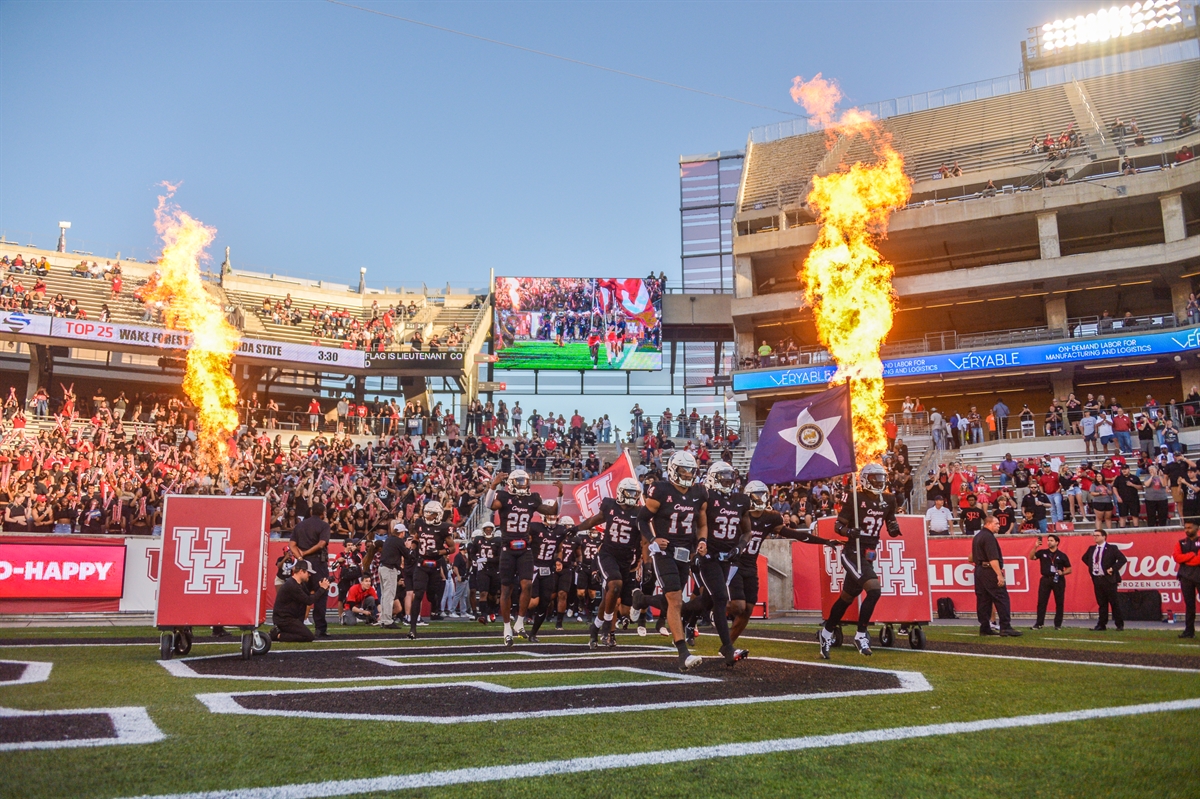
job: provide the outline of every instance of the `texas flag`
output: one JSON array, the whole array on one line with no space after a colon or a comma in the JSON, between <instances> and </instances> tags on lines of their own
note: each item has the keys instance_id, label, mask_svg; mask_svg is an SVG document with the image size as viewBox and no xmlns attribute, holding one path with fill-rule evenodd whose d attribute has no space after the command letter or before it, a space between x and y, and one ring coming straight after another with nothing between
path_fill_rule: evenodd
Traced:
<instances>
[{"instance_id":1,"label":"texas flag","mask_svg":"<svg viewBox=\"0 0 1200 799\"><path fill-rule=\"evenodd\" d=\"M615 497L620 481L628 477L635 477L634 469L627 450L621 454L614 464L597 476L579 484L573 490L573 495L580 512L580 522L598 512L603 499Z\"/></svg>"},{"instance_id":2,"label":"texas flag","mask_svg":"<svg viewBox=\"0 0 1200 799\"><path fill-rule=\"evenodd\" d=\"M844 384L805 399L778 402L773 405L754 452L748 472L748 480L760 480L768 485L822 479L852 472L856 469L851 418L849 387Z\"/></svg>"}]
</instances>

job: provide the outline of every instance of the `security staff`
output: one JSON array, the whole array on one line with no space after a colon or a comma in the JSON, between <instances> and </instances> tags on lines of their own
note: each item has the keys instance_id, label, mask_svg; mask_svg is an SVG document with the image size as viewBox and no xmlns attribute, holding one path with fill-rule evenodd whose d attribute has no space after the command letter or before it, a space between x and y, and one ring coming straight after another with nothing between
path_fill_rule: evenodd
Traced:
<instances>
[{"instance_id":1,"label":"security staff","mask_svg":"<svg viewBox=\"0 0 1200 799\"><path fill-rule=\"evenodd\" d=\"M391 630L400 628L394 620L395 609L394 609L400 572L403 567L405 544L403 537L408 528L401 522L397 520L392 523L387 537L383 543L378 572L381 592L379 621L382 628Z\"/></svg>"},{"instance_id":2,"label":"security staff","mask_svg":"<svg viewBox=\"0 0 1200 799\"><path fill-rule=\"evenodd\" d=\"M1015 637L1022 634L1011 627L1010 600L1005 583L1002 554L995 536L1001 524L995 515L987 514L981 530L974 536L972 544L972 559L975 564L975 575L974 579L978 618L981 636L996 635ZM990 628L990 621L993 605L996 609L1000 626L998 634Z\"/></svg>"},{"instance_id":3,"label":"security staff","mask_svg":"<svg viewBox=\"0 0 1200 799\"><path fill-rule=\"evenodd\" d=\"M1179 638L1195 638L1196 595L1200 587L1200 536L1197 523L1193 518L1184 523L1185 538L1178 541L1174 558L1179 565L1179 576L1185 607L1185 630L1180 634Z\"/></svg>"},{"instance_id":4,"label":"security staff","mask_svg":"<svg viewBox=\"0 0 1200 799\"><path fill-rule=\"evenodd\" d=\"M310 565L306 560L300 559L293 565L290 577L278 588L273 609L273 626L269 634L272 641L299 642L312 642L316 635L304 624L308 606L325 597L329 584L328 579L321 579L317 584L318 590L311 593L305 587L310 579Z\"/></svg>"},{"instance_id":5,"label":"security staff","mask_svg":"<svg viewBox=\"0 0 1200 799\"><path fill-rule=\"evenodd\" d=\"M1051 533L1047 536L1048 546L1040 549L1043 540L1040 534L1028 557L1031 561L1039 561L1041 574L1038 592L1037 619L1032 629L1037 630L1043 628L1050 594L1054 594L1056 605L1054 624L1055 630L1060 630L1062 626L1064 608L1065 586L1065 576L1071 573L1069 558L1059 549L1060 537Z\"/></svg>"},{"instance_id":6,"label":"security staff","mask_svg":"<svg viewBox=\"0 0 1200 799\"><path fill-rule=\"evenodd\" d=\"M321 638L328 638L326 612L328 580L328 560L327 549L331 534L330 526L324 521L325 507L321 502L312 504L311 514L296 526L291 537L291 548L298 559L309 559L310 569L318 581L318 587L314 592L313 610L312 614L316 637Z\"/></svg>"},{"instance_id":7,"label":"security staff","mask_svg":"<svg viewBox=\"0 0 1200 799\"><path fill-rule=\"evenodd\" d=\"M1107 531L1097 530L1093 532L1094 545L1088 548L1081 559L1084 565L1088 568L1092 578L1095 596L1099 607L1099 617L1097 625L1091 629L1098 631L1106 630L1111 605L1113 618L1117 631L1123 630L1124 622L1118 599L1118 588L1122 578L1120 572L1127 562L1126 556L1115 546L1107 544Z\"/></svg>"}]
</instances>

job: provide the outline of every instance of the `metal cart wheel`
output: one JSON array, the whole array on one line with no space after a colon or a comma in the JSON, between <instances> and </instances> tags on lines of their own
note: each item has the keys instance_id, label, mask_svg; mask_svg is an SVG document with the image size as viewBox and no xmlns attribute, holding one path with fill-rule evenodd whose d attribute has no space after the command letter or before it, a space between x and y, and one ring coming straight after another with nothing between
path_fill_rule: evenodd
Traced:
<instances>
[{"instance_id":1,"label":"metal cart wheel","mask_svg":"<svg viewBox=\"0 0 1200 799\"><path fill-rule=\"evenodd\" d=\"M913 625L909 631L909 637L910 647L915 650L921 650L925 649L926 643L926 636L923 629L920 625Z\"/></svg>"},{"instance_id":2,"label":"metal cart wheel","mask_svg":"<svg viewBox=\"0 0 1200 799\"><path fill-rule=\"evenodd\" d=\"M243 632L241 639L241 656L243 660L250 660L254 642L252 632Z\"/></svg>"},{"instance_id":3,"label":"metal cart wheel","mask_svg":"<svg viewBox=\"0 0 1200 799\"><path fill-rule=\"evenodd\" d=\"M896 642L896 635L892 624L884 624L880 632L879 639L881 645L885 647L894 647Z\"/></svg>"},{"instance_id":4,"label":"metal cart wheel","mask_svg":"<svg viewBox=\"0 0 1200 799\"><path fill-rule=\"evenodd\" d=\"M163 632L160 637L160 659L169 661L172 657L174 645L174 635L170 632Z\"/></svg>"},{"instance_id":5,"label":"metal cart wheel","mask_svg":"<svg viewBox=\"0 0 1200 799\"><path fill-rule=\"evenodd\" d=\"M252 655L265 655L270 651L271 645L271 639L268 635L258 630L254 630L252 634L253 641L252 650Z\"/></svg>"},{"instance_id":6,"label":"metal cart wheel","mask_svg":"<svg viewBox=\"0 0 1200 799\"><path fill-rule=\"evenodd\" d=\"M833 645L838 647L842 646L843 642L843 631L841 625L838 625L833 632Z\"/></svg>"},{"instance_id":7,"label":"metal cart wheel","mask_svg":"<svg viewBox=\"0 0 1200 799\"><path fill-rule=\"evenodd\" d=\"M191 651L193 640L193 633L191 627L184 627L176 630L174 634L174 653L181 656L187 655Z\"/></svg>"}]
</instances>

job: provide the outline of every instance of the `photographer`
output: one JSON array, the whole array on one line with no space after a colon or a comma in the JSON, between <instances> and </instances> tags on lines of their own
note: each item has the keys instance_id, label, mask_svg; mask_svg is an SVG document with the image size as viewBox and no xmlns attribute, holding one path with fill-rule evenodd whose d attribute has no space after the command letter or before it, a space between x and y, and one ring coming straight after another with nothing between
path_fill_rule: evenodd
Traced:
<instances>
[{"instance_id":1,"label":"photographer","mask_svg":"<svg viewBox=\"0 0 1200 799\"><path fill-rule=\"evenodd\" d=\"M305 559L299 559L293 564L290 577L280 586L277 592L273 610L273 626L270 631L271 640L290 642L312 642L316 637L313 631L309 630L304 622L310 605L319 600L324 601L329 584L328 579L321 579L318 583L318 591L311 593L305 587L309 581L311 567Z\"/></svg>"}]
</instances>

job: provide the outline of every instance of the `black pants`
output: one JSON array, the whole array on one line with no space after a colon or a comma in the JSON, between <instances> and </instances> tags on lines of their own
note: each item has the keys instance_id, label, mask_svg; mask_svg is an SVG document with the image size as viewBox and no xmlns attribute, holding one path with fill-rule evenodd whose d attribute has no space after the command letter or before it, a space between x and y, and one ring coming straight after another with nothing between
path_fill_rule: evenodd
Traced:
<instances>
[{"instance_id":1,"label":"black pants","mask_svg":"<svg viewBox=\"0 0 1200 799\"><path fill-rule=\"evenodd\" d=\"M436 567L417 566L413 571L413 583L410 589L412 593L410 613L410 630L416 631L421 614L422 598L428 597L431 604L431 614L440 612L439 606L434 604L436 583L440 576L439 572Z\"/></svg>"},{"instance_id":2,"label":"black pants","mask_svg":"<svg viewBox=\"0 0 1200 799\"><path fill-rule=\"evenodd\" d=\"M981 632L989 631L992 608L996 608L1001 630L1011 629L1010 598L1006 587L999 586L997 576L990 566L986 567L977 566L975 570L975 591L977 606L977 616Z\"/></svg>"},{"instance_id":3,"label":"black pants","mask_svg":"<svg viewBox=\"0 0 1200 799\"><path fill-rule=\"evenodd\" d=\"M1039 585L1038 594L1037 617L1036 624L1040 626L1044 625L1050 594L1053 593L1056 605L1055 610L1054 625L1056 629L1062 626L1064 608L1065 586L1065 580L1061 579L1056 581L1051 578L1042 577Z\"/></svg>"},{"instance_id":4,"label":"black pants","mask_svg":"<svg viewBox=\"0 0 1200 799\"><path fill-rule=\"evenodd\" d=\"M1180 581L1185 609L1185 632L1194 633L1195 629L1196 605L1196 599L1197 591L1200 591L1200 582L1180 576Z\"/></svg>"},{"instance_id":5,"label":"black pants","mask_svg":"<svg viewBox=\"0 0 1200 799\"><path fill-rule=\"evenodd\" d=\"M312 642L315 638L314 632L307 627L302 621L292 620L284 620L275 623L280 632L278 640L286 642Z\"/></svg>"},{"instance_id":6,"label":"black pants","mask_svg":"<svg viewBox=\"0 0 1200 799\"><path fill-rule=\"evenodd\" d=\"M322 636L327 634L327 621L326 616L328 593L327 589L320 588L319 584L321 580L328 579L328 574L313 574L310 580L313 590L314 603L312 607L312 617L315 633Z\"/></svg>"},{"instance_id":7,"label":"black pants","mask_svg":"<svg viewBox=\"0 0 1200 799\"><path fill-rule=\"evenodd\" d=\"M1168 500L1145 500L1147 516L1147 525L1153 527L1167 526L1168 522Z\"/></svg>"},{"instance_id":8,"label":"black pants","mask_svg":"<svg viewBox=\"0 0 1200 799\"><path fill-rule=\"evenodd\" d=\"M1106 627L1109 617L1109 605L1112 609L1112 617L1117 629L1122 629L1124 624L1123 615L1119 605L1117 584L1106 577L1098 578L1093 576L1094 594L1098 604L1099 614L1098 627Z\"/></svg>"}]
</instances>

